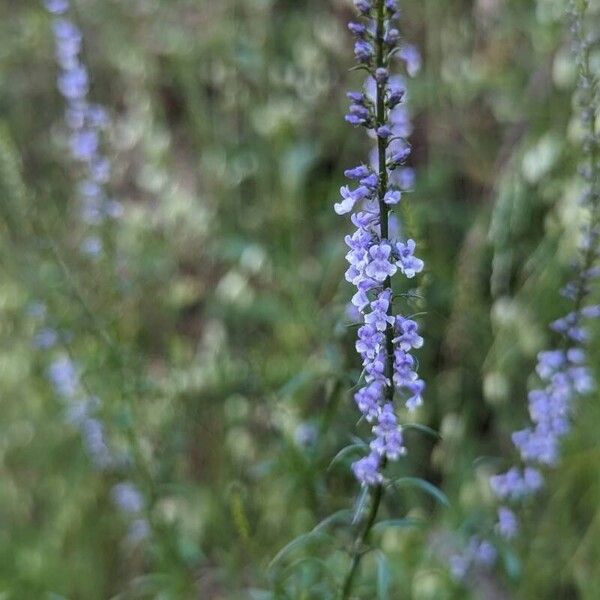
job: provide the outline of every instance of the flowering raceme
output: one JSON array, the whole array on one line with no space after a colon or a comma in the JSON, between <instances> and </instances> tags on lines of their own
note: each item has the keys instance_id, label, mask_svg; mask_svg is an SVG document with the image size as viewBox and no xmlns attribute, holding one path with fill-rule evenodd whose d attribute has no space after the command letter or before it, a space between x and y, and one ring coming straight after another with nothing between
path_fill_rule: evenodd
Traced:
<instances>
[{"instance_id":1,"label":"flowering raceme","mask_svg":"<svg viewBox=\"0 0 600 600\"><path fill-rule=\"evenodd\" d=\"M89 101L89 74L81 59L82 35L78 27L66 16L70 8L69 0L44 0L45 7L52 16L56 59L60 70L57 80L58 89L66 103L65 119L69 134L70 156L81 165L83 174L77 186L80 203L80 217L87 231L80 245L82 256L93 258L103 254L101 227L108 219L121 217L122 209L120 202L110 198L105 187L110 178L111 166L109 161L101 152L101 132L108 126L108 117L104 108ZM131 456L111 450L99 412L102 403L99 398L90 395L83 384L79 367L66 353L56 352L47 371L49 380L57 395L64 404L67 421L80 431L85 448L95 468L122 476L131 469ZM128 542L137 543L150 535L150 527L143 515L146 507L142 494L132 482L126 480L114 485L112 492L113 502L129 520ZM40 349L51 350L65 337L55 329L46 325L38 330L33 343ZM46 308L40 304L31 313L39 320L46 317Z\"/></svg>"},{"instance_id":2,"label":"flowering raceme","mask_svg":"<svg viewBox=\"0 0 600 600\"><path fill-rule=\"evenodd\" d=\"M402 191L412 186L412 173L404 164L410 154L410 147L405 138L410 132L410 123L403 102L407 93L403 79L389 73L394 57L399 56L406 64L407 71L412 75L420 68L420 57L414 46L402 45L397 27L399 9L396 0L354 0L361 21L349 23L349 29L355 37L354 55L361 68L369 73L362 90L349 92L350 107L345 119L351 125L365 128L377 144L368 164L362 164L344 172L351 184L341 188L341 200L333 206L338 215L350 214L355 231L345 239L349 250L346 256L349 266L344 277L357 289L352 301L361 321L357 334L356 349L362 360L364 381L353 397L359 410L372 427L373 438L368 455L353 464L354 474L363 485L377 485L383 481L382 469L386 462L396 460L405 453L402 434L394 408L395 393L402 394L406 408L413 410L421 404L424 382L419 379L412 351L423 345L416 322L395 312L392 278L399 273L410 279L423 270L424 264L415 254L415 243L412 239L401 240L391 233L391 212L402 200Z\"/></svg>"},{"instance_id":3,"label":"flowering raceme","mask_svg":"<svg viewBox=\"0 0 600 600\"><path fill-rule=\"evenodd\" d=\"M55 42L55 56L60 70L57 81L58 90L66 101L65 119L69 134L69 147L72 158L83 166L83 175L78 186L78 194L81 205L80 213L83 223L90 228L80 245L81 253L89 257L97 257L102 253L103 247L100 229L107 219L118 218L122 212L122 204L108 196L105 186L110 177L110 162L101 152L101 133L108 125L108 116L104 108L89 101L88 96L90 80L86 65L81 61L82 34L79 29L66 15L70 7L68 0L45 0L46 9L54 16L53 27Z\"/></svg>"},{"instance_id":4,"label":"flowering raceme","mask_svg":"<svg viewBox=\"0 0 600 600\"><path fill-rule=\"evenodd\" d=\"M579 75L576 95L581 105L581 122L584 133L583 146L584 164L581 170L585 184L581 204L587 220L580 244L579 258L573 266L575 277L562 289L562 295L572 302L572 310L564 317L552 322L551 329L560 335L560 342L555 349L539 353L535 372L542 386L529 392L528 403L531 425L513 433L512 440L522 459L523 468L513 467L505 473L492 477L490 483L497 498L502 501L517 501L538 491L545 483L539 468L556 466L560 457L560 441L569 431L574 402L577 398L594 390L595 382L588 366L585 345L589 338L588 321L600 317L600 306L586 304L593 282L600 274L596 264L599 251L598 243L600 234L600 183L596 155L599 141L596 129L598 82L590 67L590 42L584 31L585 2L572 4L571 17ZM518 527L516 515L504 505L498 512L498 532L508 539L516 534Z\"/></svg>"}]
</instances>

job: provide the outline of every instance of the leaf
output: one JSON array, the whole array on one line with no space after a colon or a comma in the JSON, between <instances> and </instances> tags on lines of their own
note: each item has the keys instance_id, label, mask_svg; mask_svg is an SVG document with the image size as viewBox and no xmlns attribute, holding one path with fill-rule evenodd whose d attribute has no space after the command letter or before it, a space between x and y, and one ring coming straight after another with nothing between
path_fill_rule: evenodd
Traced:
<instances>
[{"instance_id":1,"label":"leaf","mask_svg":"<svg viewBox=\"0 0 600 600\"><path fill-rule=\"evenodd\" d=\"M509 549L503 553L503 561L505 569L509 577L513 581L517 581L521 573L521 564L519 559L517 555Z\"/></svg>"},{"instance_id":2,"label":"leaf","mask_svg":"<svg viewBox=\"0 0 600 600\"><path fill-rule=\"evenodd\" d=\"M369 447L363 442L348 445L340 450L331 461L328 467L327 466L327 471L330 471L335 465L343 460L347 457L355 452L362 451Z\"/></svg>"},{"instance_id":3,"label":"leaf","mask_svg":"<svg viewBox=\"0 0 600 600\"><path fill-rule=\"evenodd\" d=\"M298 536L281 549L271 561L267 568L268 571L272 570L278 562L280 562L288 553L309 543L318 539L324 540L330 537L319 531L312 531Z\"/></svg>"},{"instance_id":4,"label":"leaf","mask_svg":"<svg viewBox=\"0 0 600 600\"><path fill-rule=\"evenodd\" d=\"M377 522L373 527L372 531L377 531L385 529L389 527L392 528L403 528L420 527L425 524L423 520L407 517L406 518L390 519L385 520Z\"/></svg>"},{"instance_id":5,"label":"leaf","mask_svg":"<svg viewBox=\"0 0 600 600\"><path fill-rule=\"evenodd\" d=\"M376 560L377 562L377 600L387 600L391 597L389 595L390 581L391 578L389 564L385 556L382 552L378 551Z\"/></svg>"},{"instance_id":6,"label":"leaf","mask_svg":"<svg viewBox=\"0 0 600 600\"><path fill-rule=\"evenodd\" d=\"M417 423L411 423L402 426L402 430L414 430L427 435L435 439L439 440L443 439L440 433L429 427L425 425Z\"/></svg>"},{"instance_id":7,"label":"leaf","mask_svg":"<svg viewBox=\"0 0 600 600\"><path fill-rule=\"evenodd\" d=\"M391 485L397 488L402 487L415 487L420 489L431 496L446 507L450 506L448 498L439 488L427 481L416 477L402 477L391 482Z\"/></svg>"},{"instance_id":8,"label":"leaf","mask_svg":"<svg viewBox=\"0 0 600 600\"><path fill-rule=\"evenodd\" d=\"M368 486L364 486L361 488L361 492L356 501L354 511L354 515L352 521L352 526L359 522L363 512L369 496L369 490Z\"/></svg>"},{"instance_id":9,"label":"leaf","mask_svg":"<svg viewBox=\"0 0 600 600\"><path fill-rule=\"evenodd\" d=\"M318 533L324 530L331 525L337 522L342 522L346 519L350 520L351 513L353 512L349 509L342 509L325 518L312 529L312 533Z\"/></svg>"}]
</instances>

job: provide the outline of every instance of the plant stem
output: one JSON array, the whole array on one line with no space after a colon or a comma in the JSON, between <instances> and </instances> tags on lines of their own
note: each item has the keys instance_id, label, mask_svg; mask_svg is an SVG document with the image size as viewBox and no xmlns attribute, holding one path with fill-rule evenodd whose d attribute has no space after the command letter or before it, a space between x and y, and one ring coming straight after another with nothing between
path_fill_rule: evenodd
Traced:
<instances>
[{"instance_id":1,"label":"plant stem","mask_svg":"<svg viewBox=\"0 0 600 600\"><path fill-rule=\"evenodd\" d=\"M360 564L361 559L364 553L364 545L368 538L371 529L376 519L383 493L383 485L381 483L373 489L371 506L368 516L360 533L355 540L353 545L351 566L345 578L340 596L340 600L347 600L352 589L353 581Z\"/></svg>"}]
</instances>

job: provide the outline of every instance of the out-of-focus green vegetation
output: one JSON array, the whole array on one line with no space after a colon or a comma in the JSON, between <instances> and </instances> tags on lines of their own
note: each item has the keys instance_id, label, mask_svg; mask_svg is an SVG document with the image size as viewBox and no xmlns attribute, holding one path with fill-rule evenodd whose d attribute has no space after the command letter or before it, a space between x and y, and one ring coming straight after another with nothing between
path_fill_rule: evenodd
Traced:
<instances>
[{"instance_id":1,"label":"out-of-focus green vegetation","mask_svg":"<svg viewBox=\"0 0 600 600\"><path fill-rule=\"evenodd\" d=\"M113 188L126 210L111 234L115 247L91 269L74 253L80 234L74 207L74 171L65 153L49 19L36 0L2 1L0 5L0 596L7 599L199 598L204 599L330 598L347 562L348 526L332 524L328 536L290 549L270 564L282 547L338 510L351 509L358 489L345 464L327 467L355 430L356 414L349 391L359 368L343 312L351 291L344 281L344 224L331 210L345 168L361 162L369 144L343 122L346 88L359 85L345 24L353 10L346 0L80 0L75 3L93 81L92 96L109 108L112 122L106 144L114 165ZM565 312L558 295L575 251L578 137L571 99L575 76L562 0L404 0L404 36L423 50L424 70L410 84L416 190L407 196L405 222L428 264L414 312L425 311L420 372L428 384L426 403L414 418L441 432L442 440L407 432L408 455L398 473L423 477L445 490L451 505L445 509L417 490L386 498L382 518L412 517L423 520L422 527L379 529L378 551L365 557L355 597L430 600L453 598L597 599L600 582L600 492L599 397L593 394L579 409L563 462L532 507L520 545L503 553L500 568L458 586L448 575L445 559L487 520L492 505L486 477L513 458L509 433L526 420L526 387L537 352L549 343L547 324ZM135 549L124 545L125 524L110 500L111 476L94 471L45 376L52 353L39 350L32 342L38 324L28 307L41 300L66 336L65 348L82 366L87 387L103 400L102 414L113 444L136 452L141 468L136 481L150 499L155 535Z\"/></svg>"}]
</instances>

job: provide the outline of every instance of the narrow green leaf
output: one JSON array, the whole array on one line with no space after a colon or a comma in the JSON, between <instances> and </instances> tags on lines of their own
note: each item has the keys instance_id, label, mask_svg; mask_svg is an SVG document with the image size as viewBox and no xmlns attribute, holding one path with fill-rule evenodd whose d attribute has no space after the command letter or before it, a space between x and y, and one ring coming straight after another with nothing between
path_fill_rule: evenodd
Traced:
<instances>
[{"instance_id":1,"label":"narrow green leaf","mask_svg":"<svg viewBox=\"0 0 600 600\"><path fill-rule=\"evenodd\" d=\"M313 533L318 533L324 530L331 525L337 522L341 522L348 521L349 523L352 512L350 509L342 509L325 518L315 526L312 530Z\"/></svg>"},{"instance_id":2,"label":"narrow green leaf","mask_svg":"<svg viewBox=\"0 0 600 600\"><path fill-rule=\"evenodd\" d=\"M271 561L267 568L268 571L272 570L288 553L309 543L320 539L324 541L328 536L321 532L312 531L298 536L281 549Z\"/></svg>"},{"instance_id":3,"label":"narrow green leaf","mask_svg":"<svg viewBox=\"0 0 600 600\"><path fill-rule=\"evenodd\" d=\"M352 521L352 526L359 522L361 518L369 496L369 489L367 486L363 486L355 504L354 515Z\"/></svg>"},{"instance_id":4,"label":"narrow green leaf","mask_svg":"<svg viewBox=\"0 0 600 600\"><path fill-rule=\"evenodd\" d=\"M414 430L427 435L437 440L443 439L440 433L429 427L425 425L417 423L412 423L401 426L403 430Z\"/></svg>"},{"instance_id":5,"label":"narrow green leaf","mask_svg":"<svg viewBox=\"0 0 600 600\"><path fill-rule=\"evenodd\" d=\"M328 471L332 470L335 465L342 461L349 456L353 454L364 450L367 445L363 442L351 444L341 449L330 462L327 468Z\"/></svg>"},{"instance_id":6,"label":"narrow green leaf","mask_svg":"<svg viewBox=\"0 0 600 600\"><path fill-rule=\"evenodd\" d=\"M375 532L383 530L387 528L406 528L421 527L425 524L423 520L407 517L406 518L390 519L385 520L377 522L373 527L373 531Z\"/></svg>"},{"instance_id":7,"label":"narrow green leaf","mask_svg":"<svg viewBox=\"0 0 600 600\"><path fill-rule=\"evenodd\" d=\"M391 482L391 485L397 488L404 487L414 487L423 491L431 496L445 506L449 506L450 504L447 497L439 488L427 481L420 478L412 477L402 477Z\"/></svg>"},{"instance_id":8,"label":"narrow green leaf","mask_svg":"<svg viewBox=\"0 0 600 600\"><path fill-rule=\"evenodd\" d=\"M389 564L385 556L382 552L378 551L376 556L377 566L377 600L386 600L390 599L389 592L391 575L390 572Z\"/></svg>"}]
</instances>

